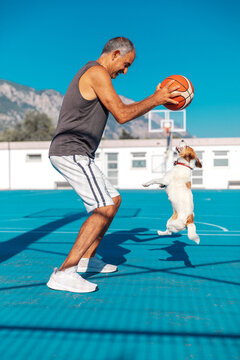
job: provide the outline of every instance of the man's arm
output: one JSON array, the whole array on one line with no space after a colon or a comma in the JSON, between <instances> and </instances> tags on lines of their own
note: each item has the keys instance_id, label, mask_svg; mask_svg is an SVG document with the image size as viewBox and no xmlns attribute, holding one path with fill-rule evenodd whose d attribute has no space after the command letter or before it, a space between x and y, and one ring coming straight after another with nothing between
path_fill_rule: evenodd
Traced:
<instances>
[{"instance_id":1,"label":"man's arm","mask_svg":"<svg viewBox=\"0 0 240 360\"><path fill-rule=\"evenodd\" d=\"M174 82L174 80L166 84L166 86L161 89L159 84L154 94L153 94L141 101L130 104L124 104L120 98L117 94L112 84L111 78L107 71L101 66L94 66L88 70L88 74L89 84L97 96L108 110L112 113L115 118L119 123L123 124L142 115L146 113L155 107L163 104L168 103L179 104L174 100L172 98L180 94L175 91L180 87L176 86L170 89L170 85Z\"/></svg>"}]
</instances>

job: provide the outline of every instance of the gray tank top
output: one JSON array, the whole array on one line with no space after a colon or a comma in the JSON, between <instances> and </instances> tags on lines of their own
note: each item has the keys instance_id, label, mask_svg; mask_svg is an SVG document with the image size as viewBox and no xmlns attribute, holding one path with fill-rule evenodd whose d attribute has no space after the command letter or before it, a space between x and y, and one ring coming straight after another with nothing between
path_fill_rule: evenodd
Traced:
<instances>
[{"instance_id":1,"label":"gray tank top","mask_svg":"<svg viewBox=\"0 0 240 360\"><path fill-rule=\"evenodd\" d=\"M79 90L79 79L87 70L93 66L100 65L95 61L90 61L80 69L71 82L64 97L60 113L57 127L55 135L51 143L49 151L49 156L87 155L91 158L94 158L95 152L101 140L108 116L108 111L98 98L91 100L87 100L83 98Z\"/></svg>"}]
</instances>

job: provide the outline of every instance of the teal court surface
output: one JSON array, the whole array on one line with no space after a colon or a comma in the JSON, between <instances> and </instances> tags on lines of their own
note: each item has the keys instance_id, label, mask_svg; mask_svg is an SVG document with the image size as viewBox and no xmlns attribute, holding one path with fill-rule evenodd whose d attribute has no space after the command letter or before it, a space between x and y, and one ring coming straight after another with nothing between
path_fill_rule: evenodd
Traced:
<instances>
[{"instance_id":1,"label":"teal court surface","mask_svg":"<svg viewBox=\"0 0 240 360\"><path fill-rule=\"evenodd\" d=\"M53 268L60 266L70 249L81 225L86 218L84 207L75 193L70 190L52 191L0 191L1 212L0 220L0 360L40 359L99 360L147 360L163 359L198 360L227 360L240 359L240 216L239 212L240 190L211 191L193 190L195 206L195 221L201 241L199 246L187 239L186 231L174 236L159 237L156 232L159 228L164 231L166 222L171 214L171 206L163 190L121 191L123 201L118 213L97 252L105 261L118 265L120 271L110 274L83 274L86 279L98 284L99 291L87 294L80 294L50 290L46 285Z\"/></svg>"}]
</instances>

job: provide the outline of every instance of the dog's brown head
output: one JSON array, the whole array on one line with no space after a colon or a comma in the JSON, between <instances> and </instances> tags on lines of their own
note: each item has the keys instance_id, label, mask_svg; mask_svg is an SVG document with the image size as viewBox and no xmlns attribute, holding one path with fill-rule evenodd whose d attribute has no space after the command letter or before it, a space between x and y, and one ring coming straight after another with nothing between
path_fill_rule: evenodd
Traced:
<instances>
[{"instance_id":1,"label":"dog's brown head","mask_svg":"<svg viewBox=\"0 0 240 360\"><path fill-rule=\"evenodd\" d=\"M186 146L181 150L180 155L180 157L184 158L186 161L190 163L192 161L190 160L195 160L195 166L199 168L202 168L202 165L195 152L191 147L187 146Z\"/></svg>"},{"instance_id":2,"label":"dog's brown head","mask_svg":"<svg viewBox=\"0 0 240 360\"><path fill-rule=\"evenodd\" d=\"M195 166L199 168L202 168L202 165L195 152L191 147L186 145L184 141L182 140L180 144L180 146L176 147L177 152L178 152L180 157L185 159L188 162L194 162L191 160L195 160Z\"/></svg>"}]
</instances>

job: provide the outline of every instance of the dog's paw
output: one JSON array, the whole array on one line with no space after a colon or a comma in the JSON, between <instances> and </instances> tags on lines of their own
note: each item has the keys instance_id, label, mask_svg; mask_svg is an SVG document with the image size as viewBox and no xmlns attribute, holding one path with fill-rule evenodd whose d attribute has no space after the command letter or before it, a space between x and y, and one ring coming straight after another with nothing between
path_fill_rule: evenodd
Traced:
<instances>
[{"instance_id":1,"label":"dog's paw","mask_svg":"<svg viewBox=\"0 0 240 360\"><path fill-rule=\"evenodd\" d=\"M200 239L196 232L196 228L195 224L191 223L193 224L189 224L188 227L188 238L193 241L197 244L201 243L200 242Z\"/></svg>"},{"instance_id":2,"label":"dog's paw","mask_svg":"<svg viewBox=\"0 0 240 360\"><path fill-rule=\"evenodd\" d=\"M196 234L189 236L189 233L188 235L189 239L193 241L197 244L199 244L200 243L200 239L198 235Z\"/></svg>"},{"instance_id":3,"label":"dog's paw","mask_svg":"<svg viewBox=\"0 0 240 360\"><path fill-rule=\"evenodd\" d=\"M157 232L159 236L173 235L172 234L172 232L168 230L164 231L162 231L158 230Z\"/></svg>"},{"instance_id":4,"label":"dog's paw","mask_svg":"<svg viewBox=\"0 0 240 360\"><path fill-rule=\"evenodd\" d=\"M192 240L197 244L201 243L200 242L200 239L198 235L196 233L196 235Z\"/></svg>"},{"instance_id":5,"label":"dog's paw","mask_svg":"<svg viewBox=\"0 0 240 360\"><path fill-rule=\"evenodd\" d=\"M151 185L151 182L148 182L141 185L144 187L147 187Z\"/></svg>"}]
</instances>

